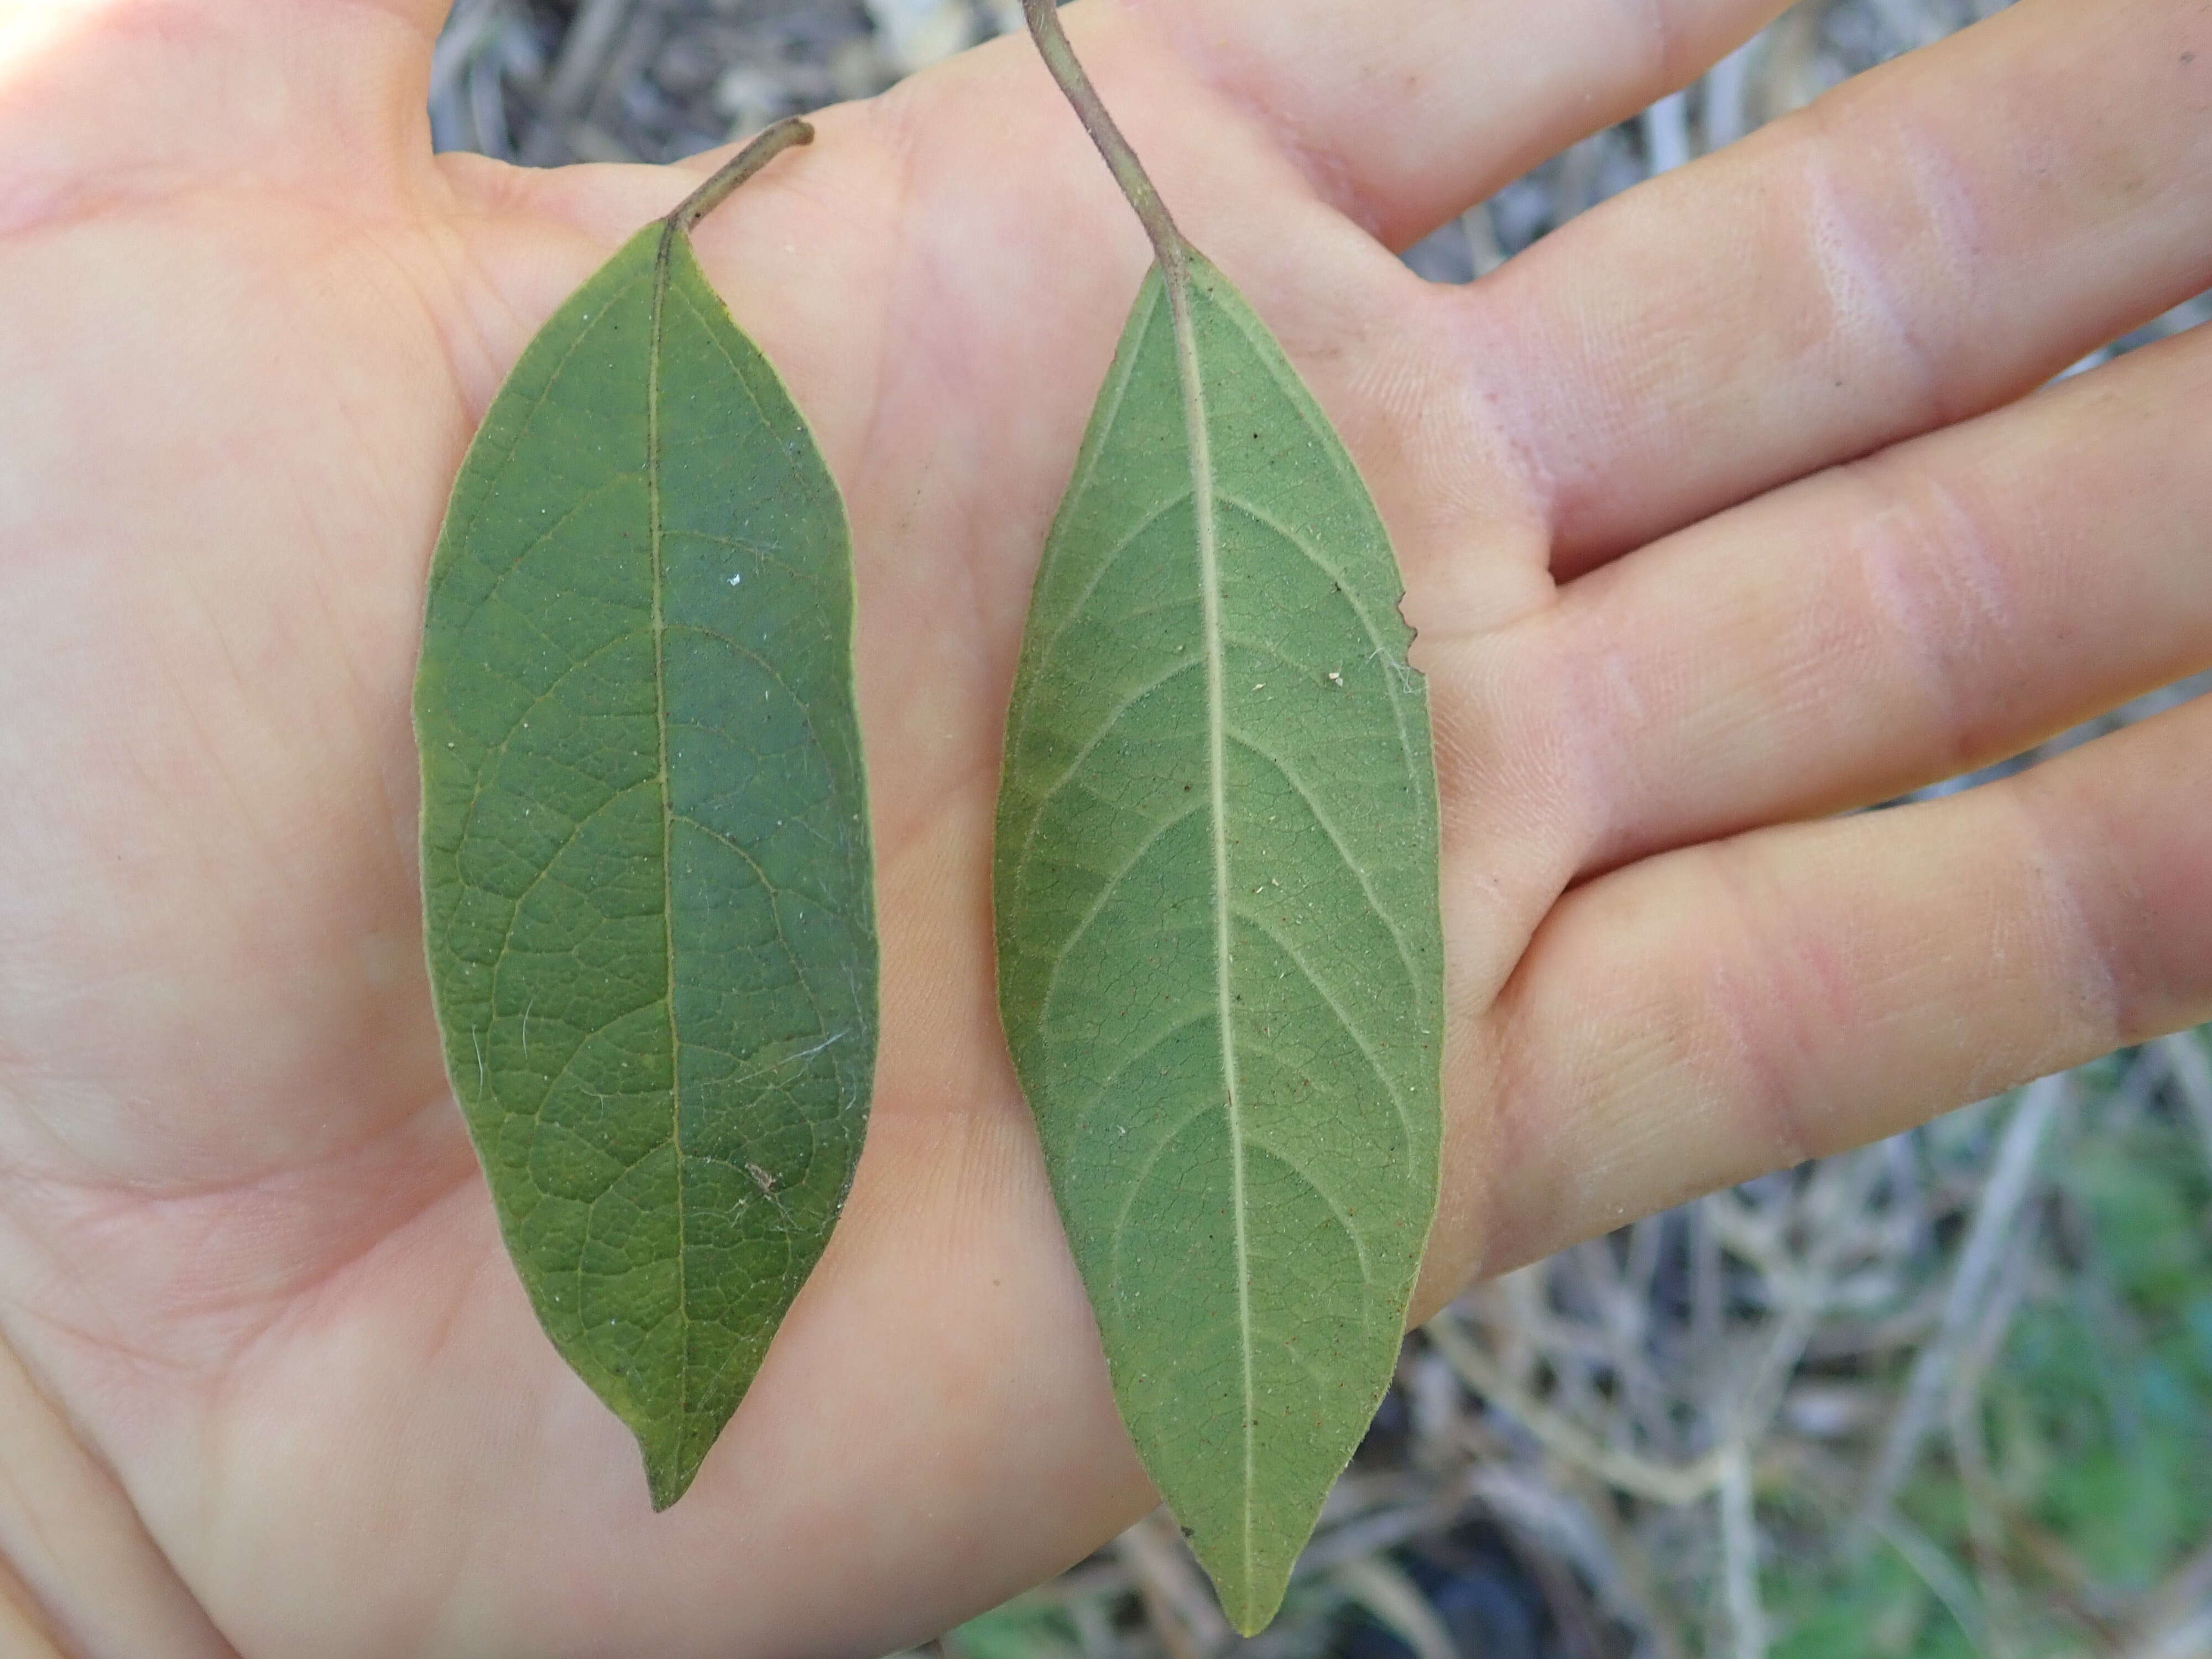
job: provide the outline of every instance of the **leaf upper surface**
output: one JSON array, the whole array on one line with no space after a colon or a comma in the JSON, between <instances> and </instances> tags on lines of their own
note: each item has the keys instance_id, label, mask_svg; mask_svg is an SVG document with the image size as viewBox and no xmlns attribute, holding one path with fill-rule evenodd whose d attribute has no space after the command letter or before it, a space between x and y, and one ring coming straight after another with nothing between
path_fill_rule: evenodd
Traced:
<instances>
[{"instance_id":1,"label":"leaf upper surface","mask_svg":"<svg viewBox=\"0 0 2212 1659\"><path fill-rule=\"evenodd\" d=\"M1407 664L1399 576L1381 520L1342 444L1263 325L1216 270L1192 254L1188 360L1181 362L1169 297L1157 269L1139 296L1043 557L1018 672L998 821L994 878L1002 1014L1132 1437L1242 1629L1270 1618L1329 1486L1348 1460L1389 1382L1437 1190L1442 994L1436 789L1424 685Z\"/></svg>"},{"instance_id":2,"label":"leaf upper surface","mask_svg":"<svg viewBox=\"0 0 2212 1659\"><path fill-rule=\"evenodd\" d=\"M526 349L488 413L459 477L433 566L415 708L423 769L423 871L428 950L449 1073L488 1176L507 1243L541 1321L563 1357L638 1435L656 1509L679 1497L746 1388L842 1207L862 1140L876 1044L876 951L865 786L853 691L850 545L840 496L802 418L769 365L731 320L678 229L655 224L632 240L555 314Z\"/></svg>"}]
</instances>

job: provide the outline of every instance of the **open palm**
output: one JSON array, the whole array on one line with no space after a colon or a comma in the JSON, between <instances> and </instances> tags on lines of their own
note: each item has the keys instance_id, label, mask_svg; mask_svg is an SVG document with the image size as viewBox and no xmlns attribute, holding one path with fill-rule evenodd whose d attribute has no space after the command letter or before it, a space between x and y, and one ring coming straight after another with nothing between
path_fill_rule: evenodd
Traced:
<instances>
[{"instance_id":1,"label":"open palm","mask_svg":"<svg viewBox=\"0 0 2212 1659\"><path fill-rule=\"evenodd\" d=\"M1146 251L1027 47L1003 42L848 110L701 227L701 258L813 422L851 507L884 947L881 1066L868 1146L843 1225L690 1497L653 1516L633 1443L536 1332L442 1073L421 959L410 690L428 550L465 440L529 334L621 240L680 198L700 167L520 170L429 151L421 100L440 0L115 0L80 11L0 6L0 1548L65 1650L105 1655L867 1654L933 1631L1076 1558L1150 1501L1119 1425L994 1012L987 877L1001 720L1035 558ZM1070 13L1078 43L1189 233L1243 287L1343 428L1397 540L1438 726L1451 998L1447 1186L1424 1297L1722 1182L1873 1136L2013 1081L2212 1012L2212 710L2189 707L2009 783L1884 815L1824 817L1996 756L2212 660L2210 349L2189 337L2003 408L2083 350L2201 286L2212 264L2212 17L2179 0L2021 7L1589 217L1468 291L1425 289L1387 250L1693 73L1763 20L1771 0L1581 1L1534 11L1494 0L1125 0Z\"/></svg>"}]
</instances>

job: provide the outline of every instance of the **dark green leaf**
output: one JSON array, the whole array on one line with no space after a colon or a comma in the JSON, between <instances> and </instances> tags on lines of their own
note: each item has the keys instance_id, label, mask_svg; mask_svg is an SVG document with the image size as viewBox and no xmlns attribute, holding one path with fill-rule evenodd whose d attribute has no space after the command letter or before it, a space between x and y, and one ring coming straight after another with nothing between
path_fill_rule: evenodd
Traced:
<instances>
[{"instance_id":1,"label":"dark green leaf","mask_svg":"<svg viewBox=\"0 0 2212 1659\"><path fill-rule=\"evenodd\" d=\"M737 329L697 265L681 216L640 233L562 307L529 346L486 416L458 480L433 568L416 709L424 781L423 872L432 975L451 1075L488 1174L506 1238L541 1321L562 1355L637 1434L656 1508L679 1498L747 1386L841 1209L862 1139L876 1038L876 959L865 786L852 688L850 546L839 495L804 422L768 362Z\"/></svg>"},{"instance_id":2,"label":"dark green leaf","mask_svg":"<svg viewBox=\"0 0 2212 1659\"><path fill-rule=\"evenodd\" d=\"M1400 580L1382 526L1341 443L1264 326L1216 270L1189 252L1185 328L1157 269L1138 299L1042 560L1017 676L997 829L995 884L1002 1014L1130 1430L1151 1473L1244 1631L1270 1618L1328 1490L1363 1433L1390 1376L1437 1188L1442 1000L1436 787L1422 682L1407 665Z\"/></svg>"}]
</instances>

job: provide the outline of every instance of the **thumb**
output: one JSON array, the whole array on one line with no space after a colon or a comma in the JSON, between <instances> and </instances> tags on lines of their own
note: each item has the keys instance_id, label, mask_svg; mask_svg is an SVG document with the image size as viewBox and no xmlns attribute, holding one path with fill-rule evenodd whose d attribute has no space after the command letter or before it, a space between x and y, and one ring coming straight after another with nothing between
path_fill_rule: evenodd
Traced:
<instances>
[{"instance_id":1,"label":"thumb","mask_svg":"<svg viewBox=\"0 0 2212 1659\"><path fill-rule=\"evenodd\" d=\"M431 52L447 0L0 0L0 232L44 219L70 217L181 188L304 189L362 210L432 177L425 100Z\"/></svg>"}]
</instances>

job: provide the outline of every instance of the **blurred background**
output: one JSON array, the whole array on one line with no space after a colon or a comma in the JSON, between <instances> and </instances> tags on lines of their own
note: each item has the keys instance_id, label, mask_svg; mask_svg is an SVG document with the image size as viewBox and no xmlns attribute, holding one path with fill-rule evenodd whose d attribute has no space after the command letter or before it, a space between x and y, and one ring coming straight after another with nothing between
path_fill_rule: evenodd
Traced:
<instances>
[{"instance_id":1,"label":"blurred background","mask_svg":"<svg viewBox=\"0 0 2212 1659\"><path fill-rule=\"evenodd\" d=\"M2132 1049L1875 1146L1711 1195L1476 1289L1406 1341L1396 1384L1327 1508L1279 1620L1256 1640L1235 1638L1170 1520L1155 1515L1067 1574L918 1650L944 1659L1690 1659L2113 1656L2118 1659L2212 1659L2212 1041L2201 1030ZM676 159L830 102L866 96L984 37L1019 27L1018 0L459 0L435 57L430 105L436 143L530 163ZM1408 264L1437 283L1476 279L1579 211L1805 103L1850 75L1977 21L1999 0L1805 0L1689 88L1575 146L1408 251ZM2206 689L2203 679L2171 689L2031 754L1929 793L1966 787ZM2209 295L2179 308L2069 371L2212 317Z\"/></svg>"}]
</instances>

